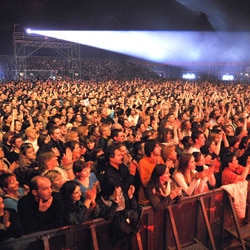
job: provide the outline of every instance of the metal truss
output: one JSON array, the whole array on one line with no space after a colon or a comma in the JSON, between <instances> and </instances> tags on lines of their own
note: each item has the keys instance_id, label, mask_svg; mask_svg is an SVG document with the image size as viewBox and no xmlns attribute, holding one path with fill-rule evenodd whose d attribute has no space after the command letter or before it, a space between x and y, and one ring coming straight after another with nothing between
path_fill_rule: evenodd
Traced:
<instances>
[{"instance_id":1,"label":"metal truss","mask_svg":"<svg viewBox=\"0 0 250 250\"><path fill-rule=\"evenodd\" d=\"M14 53L15 71L14 73L15 77L19 78L21 73L25 79L28 78L28 73L32 73L34 75L42 72L48 75L52 73L58 72L58 68L53 68L49 69L43 68L36 69L34 68L30 69L28 63L31 57L44 57L51 58L56 57L64 60L64 64L65 66L64 70L64 74L72 77L76 75L81 78L81 66L80 45L51 38L26 34L22 32L14 32L14 38L13 36L14 44Z\"/></svg>"}]
</instances>

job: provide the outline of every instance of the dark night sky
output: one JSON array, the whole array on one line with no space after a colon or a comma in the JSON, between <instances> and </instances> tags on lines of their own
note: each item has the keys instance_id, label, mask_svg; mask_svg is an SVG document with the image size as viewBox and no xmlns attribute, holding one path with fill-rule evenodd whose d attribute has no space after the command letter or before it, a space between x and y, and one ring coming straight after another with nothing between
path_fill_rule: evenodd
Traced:
<instances>
[{"instance_id":1,"label":"dark night sky","mask_svg":"<svg viewBox=\"0 0 250 250\"><path fill-rule=\"evenodd\" d=\"M0 54L8 54L12 53L12 38L14 24L20 24L19 28L28 27L40 28L82 29L109 30L191 30L246 31L250 32L250 0L150 0L123 0L70 0L72 1L61 0L0 0Z\"/></svg>"}]
</instances>

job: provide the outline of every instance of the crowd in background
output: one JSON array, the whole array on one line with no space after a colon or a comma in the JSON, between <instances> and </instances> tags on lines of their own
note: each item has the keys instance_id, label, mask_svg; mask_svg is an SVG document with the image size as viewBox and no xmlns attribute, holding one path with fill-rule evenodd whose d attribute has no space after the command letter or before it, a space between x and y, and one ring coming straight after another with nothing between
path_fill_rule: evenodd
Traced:
<instances>
[{"instance_id":1,"label":"crowd in background","mask_svg":"<svg viewBox=\"0 0 250 250\"><path fill-rule=\"evenodd\" d=\"M137 226L141 214L140 206L152 205L155 210L165 209L168 205L181 201L181 197L204 192L214 188L246 180L249 172L250 129L250 86L233 82L228 83L203 81L192 82L177 80L169 80L146 78L136 78L132 80L76 80L68 79L25 81L10 81L0 85L1 128L0 167L0 183L2 191L0 202L0 229L6 233L2 238L17 237L23 234L59 227L65 225L80 224L85 221L99 216L111 221L114 229L113 236L117 242L122 244L127 235L132 234ZM117 223L123 219L126 225ZM245 197L247 204L249 198ZM123 227L120 231L115 229Z\"/></svg>"},{"instance_id":2,"label":"crowd in background","mask_svg":"<svg viewBox=\"0 0 250 250\"><path fill-rule=\"evenodd\" d=\"M86 58L82 59L77 58L48 57L35 56L31 57L22 57L15 60L14 57L8 56L0 56L0 82L5 82L14 79L19 79L19 77L31 80L46 79L54 77L69 77L80 78L85 80L106 81L112 79L119 79L131 80L137 77L149 79L153 78L156 79L160 77L156 73L140 64L133 62L133 60L112 58L110 59Z\"/></svg>"}]
</instances>

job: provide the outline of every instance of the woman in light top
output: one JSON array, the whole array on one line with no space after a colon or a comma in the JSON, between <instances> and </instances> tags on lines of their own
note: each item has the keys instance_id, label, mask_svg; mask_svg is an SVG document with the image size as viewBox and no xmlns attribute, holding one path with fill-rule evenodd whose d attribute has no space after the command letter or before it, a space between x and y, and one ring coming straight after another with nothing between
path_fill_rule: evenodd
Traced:
<instances>
[{"instance_id":1,"label":"woman in light top","mask_svg":"<svg viewBox=\"0 0 250 250\"><path fill-rule=\"evenodd\" d=\"M182 188L182 189L186 195L190 195L204 192L205 188L207 184L207 178L204 177L209 177L213 172L213 168L206 169L200 172L199 172L195 170L196 166L196 164L195 159L193 155L188 153L185 153L181 155L178 168L175 172L173 176L174 179L178 185L178 186Z\"/></svg>"}]
</instances>

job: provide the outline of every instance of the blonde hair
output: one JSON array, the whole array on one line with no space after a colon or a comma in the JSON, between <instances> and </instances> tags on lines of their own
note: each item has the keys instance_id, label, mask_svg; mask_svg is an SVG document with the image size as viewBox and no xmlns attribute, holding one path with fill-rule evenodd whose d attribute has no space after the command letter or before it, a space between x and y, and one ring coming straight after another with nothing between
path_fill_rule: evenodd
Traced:
<instances>
[{"instance_id":1,"label":"blonde hair","mask_svg":"<svg viewBox=\"0 0 250 250\"><path fill-rule=\"evenodd\" d=\"M61 173L59 171L55 170L50 170L46 172L42 175L48 178L52 182L59 176L57 175L61 175Z\"/></svg>"}]
</instances>

